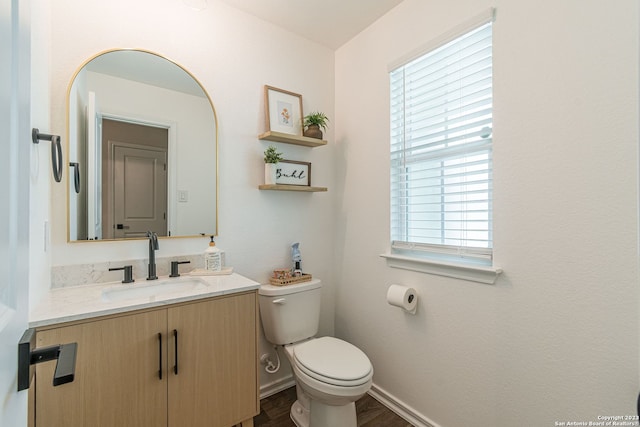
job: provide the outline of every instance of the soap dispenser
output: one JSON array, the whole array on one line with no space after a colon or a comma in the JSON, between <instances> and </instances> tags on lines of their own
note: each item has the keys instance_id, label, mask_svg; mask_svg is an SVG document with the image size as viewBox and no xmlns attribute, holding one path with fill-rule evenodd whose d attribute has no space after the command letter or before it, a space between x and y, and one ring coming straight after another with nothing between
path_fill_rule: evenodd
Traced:
<instances>
[{"instance_id":1,"label":"soap dispenser","mask_svg":"<svg viewBox=\"0 0 640 427\"><path fill-rule=\"evenodd\" d=\"M205 250L204 257L204 261L205 269L209 271L221 271L223 266L222 253L220 249L216 247L214 240L214 236L210 237L209 247Z\"/></svg>"}]
</instances>

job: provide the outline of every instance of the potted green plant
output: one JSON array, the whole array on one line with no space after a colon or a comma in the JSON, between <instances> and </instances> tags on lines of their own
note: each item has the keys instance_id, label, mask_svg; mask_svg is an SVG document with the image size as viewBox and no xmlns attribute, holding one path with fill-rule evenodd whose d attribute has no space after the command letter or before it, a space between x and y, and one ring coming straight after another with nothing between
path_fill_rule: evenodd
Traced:
<instances>
[{"instance_id":1,"label":"potted green plant","mask_svg":"<svg viewBox=\"0 0 640 427\"><path fill-rule=\"evenodd\" d=\"M277 163L282 159L283 154L278 152L275 146L270 146L264 151L265 173L265 184L272 185L276 183Z\"/></svg>"},{"instance_id":2,"label":"potted green plant","mask_svg":"<svg viewBox=\"0 0 640 427\"><path fill-rule=\"evenodd\" d=\"M312 112L312 113L304 117L303 125L306 128L303 133L304 136L320 139L322 139L323 135L322 130L326 130L328 125L329 119L324 113L320 112Z\"/></svg>"}]
</instances>

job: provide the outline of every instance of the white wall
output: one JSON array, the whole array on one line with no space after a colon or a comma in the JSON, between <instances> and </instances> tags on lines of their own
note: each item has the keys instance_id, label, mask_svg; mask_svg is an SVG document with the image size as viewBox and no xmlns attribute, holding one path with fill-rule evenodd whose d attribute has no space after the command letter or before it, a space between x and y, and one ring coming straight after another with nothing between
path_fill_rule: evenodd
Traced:
<instances>
[{"instance_id":1,"label":"white wall","mask_svg":"<svg viewBox=\"0 0 640 427\"><path fill-rule=\"evenodd\" d=\"M336 52L336 133L338 182L336 263L341 263L337 282L336 333L360 346L373 360L376 386L442 427L483 426L551 426L556 421L596 421L599 415L633 415L638 389L638 38L638 5L636 1L550 1L407 0ZM380 255L389 249L388 64L417 48L492 5L498 9L494 30L494 212L495 264L505 270L494 286L388 268ZM407 315L385 304L386 289L392 282L416 287L421 297L416 317Z\"/></svg>"},{"instance_id":2,"label":"white wall","mask_svg":"<svg viewBox=\"0 0 640 427\"><path fill-rule=\"evenodd\" d=\"M115 48L142 48L164 55L190 71L206 89L216 109L219 128L219 234L216 245L227 251L227 262L239 273L261 282L265 282L271 269L290 265L290 243L300 241L304 269L326 282L323 297L326 301L321 330L325 333L333 333L333 275L332 262L333 240L330 232L334 227L334 144L315 149L278 144L285 158L313 162L312 184L329 187L328 193L308 194L260 191L256 188L264 179L263 152L269 144L258 141L257 135L265 131L263 88L266 84L302 94L304 111L320 110L334 118L334 60L332 51L214 1L203 12L196 12L177 0L142 0L86 1L60 0L51 5L51 98L52 130L66 135L66 103L67 87L76 69L88 58L104 50ZM52 186L53 266L114 260L143 259L147 257L147 244L140 240L128 242L66 243L66 184ZM209 238L161 240L158 258L204 252ZM261 382L271 381L274 377L266 376ZM326 138L334 139L331 128Z\"/></svg>"},{"instance_id":3,"label":"white wall","mask_svg":"<svg viewBox=\"0 0 640 427\"><path fill-rule=\"evenodd\" d=\"M50 239L51 221L51 209L50 186L53 181L51 161L51 148L48 142L31 145L30 178L30 191L29 234L30 240L29 249L30 253L29 258L29 294L30 306L33 306L50 287L51 281L50 267L51 263L51 243ZM50 39L48 32L51 27L50 18L50 2L42 0L35 0L31 6L31 126L37 128L44 133L52 133L51 125L49 81L50 65L49 59L50 49Z\"/></svg>"},{"instance_id":4,"label":"white wall","mask_svg":"<svg viewBox=\"0 0 640 427\"><path fill-rule=\"evenodd\" d=\"M288 264L290 242L301 240L304 268L326 281L322 333L333 330L333 295L336 291L336 333L362 347L375 364L375 385L443 427L468 426L553 425L553 421L595 420L598 415L633 414L638 382L637 142L638 138L638 5L633 1L539 1L407 0L341 49L333 52L213 1L205 12L193 12L174 0L58 2L51 6L51 131L66 134L65 103L67 85L78 65L99 51L117 47L140 47L163 54L192 71L209 93L218 112L220 147L219 243L238 272L263 282L271 268ZM495 259L505 271L494 287L387 268L379 255L388 249L388 137L387 64L490 5L498 8L495 30ZM327 194L262 193L255 188L262 182L262 152L268 144L257 141L256 135L264 130L262 85L268 84L303 94L304 111L323 110L332 118L328 147L312 149L280 145L287 158L313 162L313 183L330 187ZM146 257L146 246L142 241L66 244L66 185L52 184L53 265ZM408 316L384 303L387 286L394 281L417 287L422 299L416 316ZM204 251L206 239L161 240L160 257ZM31 211L49 208L43 199Z\"/></svg>"}]
</instances>

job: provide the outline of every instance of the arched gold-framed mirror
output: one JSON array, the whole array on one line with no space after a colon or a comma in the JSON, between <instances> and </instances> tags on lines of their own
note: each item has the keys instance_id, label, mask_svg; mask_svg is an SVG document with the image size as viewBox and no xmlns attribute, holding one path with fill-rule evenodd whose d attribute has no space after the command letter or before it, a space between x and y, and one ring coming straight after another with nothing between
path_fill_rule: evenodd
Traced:
<instances>
[{"instance_id":1,"label":"arched gold-framed mirror","mask_svg":"<svg viewBox=\"0 0 640 427\"><path fill-rule=\"evenodd\" d=\"M154 231L160 237L188 237L217 234L218 190L218 129L217 118L211 98L196 78L185 68L157 53L140 49L112 49L95 54L78 67L69 84L67 94L67 128L66 149L69 165L78 164L69 169L68 192L68 242L145 238L146 231Z\"/></svg>"}]
</instances>

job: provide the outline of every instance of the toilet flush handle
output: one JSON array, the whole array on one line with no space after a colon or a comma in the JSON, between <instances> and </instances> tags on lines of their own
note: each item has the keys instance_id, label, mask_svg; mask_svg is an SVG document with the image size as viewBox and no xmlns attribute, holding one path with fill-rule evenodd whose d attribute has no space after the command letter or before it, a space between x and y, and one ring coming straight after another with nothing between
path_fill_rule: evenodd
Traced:
<instances>
[{"instance_id":1,"label":"toilet flush handle","mask_svg":"<svg viewBox=\"0 0 640 427\"><path fill-rule=\"evenodd\" d=\"M275 299L271 302L274 304L278 304L281 305L285 304L286 300L286 298L277 298L279 299Z\"/></svg>"}]
</instances>

